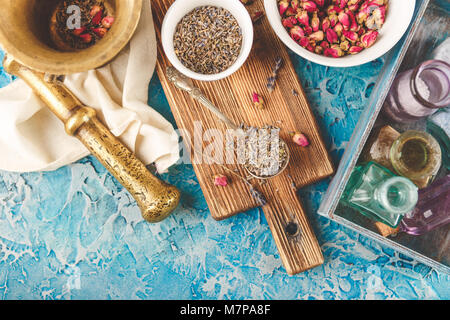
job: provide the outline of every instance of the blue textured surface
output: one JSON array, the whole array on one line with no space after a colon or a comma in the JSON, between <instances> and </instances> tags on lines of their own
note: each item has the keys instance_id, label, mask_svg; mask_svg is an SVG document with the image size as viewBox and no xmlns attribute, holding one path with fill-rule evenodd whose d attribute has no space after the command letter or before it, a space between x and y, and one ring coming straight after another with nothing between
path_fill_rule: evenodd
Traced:
<instances>
[{"instance_id":1,"label":"blue textured surface","mask_svg":"<svg viewBox=\"0 0 450 320\"><path fill-rule=\"evenodd\" d=\"M127 193L92 156L53 172L24 174L0 172L0 298L5 299L273 299L386 299L448 299L450 278L315 214L329 181L325 181L299 191L315 229L325 257L324 265L294 277L289 276L285 273L262 211L256 209L221 222L212 220L191 165L174 166L163 178L181 189L183 194L181 204L175 214L160 224L152 225L142 221L138 208ZM327 145L337 165L373 87L375 79L383 64L382 58L360 67L344 69L328 68L310 63L292 55L296 68L318 120ZM173 118L158 79L154 77L149 88L151 105L173 122ZM6 86L13 79L0 71L0 86Z\"/></svg>"}]
</instances>

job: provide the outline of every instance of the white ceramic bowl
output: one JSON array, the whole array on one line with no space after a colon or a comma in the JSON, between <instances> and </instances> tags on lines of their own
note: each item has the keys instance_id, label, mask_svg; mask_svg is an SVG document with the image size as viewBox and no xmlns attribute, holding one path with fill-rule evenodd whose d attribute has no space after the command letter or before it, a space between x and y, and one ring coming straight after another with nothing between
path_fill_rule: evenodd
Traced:
<instances>
[{"instance_id":1,"label":"white ceramic bowl","mask_svg":"<svg viewBox=\"0 0 450 320\"><path fill-rule=\"evenodd\" d=\"M415 0L390 0L385 24L379 31L380 35L374 45L355 55L350 55L338 58L326 57L322 55L316 54L305 49L295 42L290 36L282 24L277 4L277 0L264 0L264 5L268 19L274 31L284 44L297 54L308 60L322 65L336 67L348 67L360 65L376 59L380 57L392 48L401 38L406 31L412 19L415 7Z\"/></svg>"},{"instance_id":2,"label":"white ceramic bowl","mask_svg":"<svg viewBox=\"0 0 450 320\"><path fill-rule=\"evenodd\" d=\"M243 4L238 0L177 0L172 5L167 12L163 21L161 35L164 51L172 65L179 71L190 78L203 81L213 81L222 79L229 76L240 68L247 59L253 44L253 26L251 18ZM240 54L234 64L224 71L220 73L209 75L194 72L183 65L175 54L174 49L173 40L175 31L178 24L182 18L196 8L201 6L214 6L223 8L229 11L236 19L242 31L243 37L243 41Z\"/></svg>"}]
</instances>

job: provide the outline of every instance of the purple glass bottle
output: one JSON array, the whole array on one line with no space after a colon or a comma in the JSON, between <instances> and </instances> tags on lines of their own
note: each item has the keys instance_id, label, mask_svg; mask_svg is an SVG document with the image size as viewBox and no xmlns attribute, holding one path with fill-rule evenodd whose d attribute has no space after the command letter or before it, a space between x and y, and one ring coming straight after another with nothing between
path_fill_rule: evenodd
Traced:
<instances>
[{"instance_id":1,"label":"purple glass bottle","mask_svg":"<svg viewBox=\"0 0 450 320\"><path fill-rule=\"evenodd\" d=\"M406 214L401 222L400 227L401 231L414 235L421 235L450 222L450 173L448 175L436 181L427 188L419 190L419 200L414 210L410 213Z\"/></svg>"},{"instance_id":2,"label":"purple glass bottle","mask_svg":"<svg viewBox=\"0 0 450 320\"><path fill-rule=\"evenodd\" d=\"M383 107L383 112L387 117L396 122L408 122L415 121L428 116L440 109L450 105L450 65L444 61L436 60L430 60L424 62L414 69L409 70L398 75L393 84Z\"/></svg>"}]
</instances>

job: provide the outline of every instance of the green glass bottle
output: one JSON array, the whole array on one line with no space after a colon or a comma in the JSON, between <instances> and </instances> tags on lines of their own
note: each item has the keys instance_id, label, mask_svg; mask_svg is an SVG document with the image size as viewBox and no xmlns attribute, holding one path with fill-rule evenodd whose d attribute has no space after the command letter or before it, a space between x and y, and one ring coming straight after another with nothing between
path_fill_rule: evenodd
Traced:
<instances>
[{"instance_id":1,"label":"green glass bottle","mask_svg":"<svg viewBox=\"0 0 450 320\"><path fill-rule=\"evenodd\" d=\"M369 218L386 224L393 228L396 228L405 214L411 211L415 206L418 200L418 187L408 179L404 177L397 176L387 169L380 165L374 162L369 162L355 168L344 191L341 201L344 204L356 210Z\"/></svg>"}]
</instances>

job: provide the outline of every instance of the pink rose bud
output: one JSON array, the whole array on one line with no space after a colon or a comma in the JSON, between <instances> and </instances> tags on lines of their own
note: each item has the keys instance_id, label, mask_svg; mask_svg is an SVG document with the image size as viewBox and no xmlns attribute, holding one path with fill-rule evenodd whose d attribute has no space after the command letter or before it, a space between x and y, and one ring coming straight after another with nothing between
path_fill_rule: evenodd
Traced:
<instances>
[{"instance_id":1,"label":"pink rose bud","mask_svg":"<svg viewBox=\"0 0 450 320\"><path fill-rule=\"evenodd\" d=\"M361 4L360 11L364 11L365 12L370 3L369 1L365 1L365 2Z\"/></svg>"},{"instance_id":2,"label":"pink rose bud","mask_svg":"<svg viewBox=\"0 0 450 320\"><path fill-rule=\"evenodd\" d=\"M226 176L219 174L214 176L214 185L217 186L221 186L223 187L228 185L228 178Z\"/></svg>"},{"instance_id":3,"label":"pink rose bud","mask_svg":"<svg viewBox=\"0 0 450 320\"><path fill-rule=\"evenodd\" d=\"M309 26L305 26L304 28L305 34L309 36L310 35L313 33L313 29Z\"/></svg>"},{"instance_id":4,"label":"pink rose bud","mask_svg":"<svg viewBox=\"0 0 450 320\"><path fill-rule=\"evenodd\" d=\"M338 42L338 36L336 32L332 29L328 29L326 32L326 36L327 40L329 43L333 43Z\"/></svg>"},{"instance_id":5,"label":"pink rose bud","mask_svg":"<svg viewBox=\"0 0 450 320\"><path fill-rule=\"evenodd\" d=\"M264 102L263 99L258 93L254 92L253 91L252 98L253 103L257 108L262 109L263 109Z\"/></svg>"},{"instance_id":6,"label":"pink rose bud","mask_svg":"<svg viewBox=\"0 0 450 320\"><path fill-rule=\"evenodd\" d=\"M320 44L321 47L325 49L325 48L329 48L330 46L328 42L326 41L322 41Z\"/></svg>"},{"instance_id":7,"label":"pink rose bud","mask_svg":"<svg viewBox=\"0 0 450 320\"><path fill-rule=\"evenodd\" d=\"M358 25L356 21L356 19L353 13L354 12L348 11L347 13L349 17L350 23L350 31L358 31L359 26Z\"/></svg>"},{"instance_id":8,"label":"pink rose bud","mask_svg":"<svg viewBox=\"0 0 450 320\"><path fill-rule=\"evenodd\" d=\"M342 25L345 30L349 30L350 26L350 20L348 14L342 11L342 12L339 13L338 17L339 21Z\"/></svg>"},{"instance_id":9,"label":"pink rose bud","mask_svg":"<svg viewBox=\"0 0 450 320\"><path fill-rule=\"evenodd\" d=\"M368 48L372 46L376 40L378 36L378 32L374 30L371 30L361 36L361 41L364 47Z\"/></svg>"},{"instance_id":10,"label":"pink rose bud","mask_svg":"<svg viewBox=\"0 0 450 320\"><path fill-rule=\"evenodd\" d=\"M297 20L295 19L290 19L293 17L289 17L284 19L283 18L282 23L285 28L292 28L297 22Z\"/></svg>"},{"instance_id":11,"label":"pink rose bud","mask_svg":"<svg viewBox=\"0 0 450 320\"><path fill-rule=\"evenodd\" d=\"M342 10L343 9L347 6L348 0L339 0L339 6Z\"/></svg>"},{"instance_id":12,"label":"pink rose bud","mask_svg":"<svg viewBox=\"0 0 450 320\"><path fill-rule=\"evenodd\" d=\"M305 48L309 45L309 41L308 38L304 37L302 37L298 42L300 46L301 46Z\"/></svg>"},{"instance_id":13,"label":"pink rose bud","mask_svg":"<svg viewBox=\"0 0 450 320\"><path fill-rule=\"evenodd\" d=\"M330 21L331 25L331 27L333 27L337 24L339 20L338 21L338 16L335 14L331 14L333 15L329 15L329 17L328 17Z\"/></svg>"},{"instance_id":14,"label":"pink rose bud","mask_svg":"<svg viewBox=\"0 0 450 320\"><path fill-rule=\"evenodd\" d=\"M349 5L348 8L350 11L355 12L358 10L359 6L358 4L352 4L354 5Z\"/></svg>"},{"instance_id":15,"label":"pink rose bud","mask_svg":"<svg viewBox=\"0 0 450 320\"><path fill-rule=\"evenodd\" d=\"M380 6L384 5L385 1L386 0L371 0L369 5L376 5Z\"/></svg>"},{"instance_id":16,"label":"pink rose bud","mask_svg":"<svg viewBox=\"0 0 450 320\"><path fill-rule=\"evenodd\" d=\"M101 7L97 5L94 5L91 10L90 12L90 16L92 17L96 16L98 12L102 11Z\"/></svg>"},{"instance_id":17,"label":"pink rose bud","mask_svg":"<svg viewBox=\"0 0 450 320\"><path fill-rule=\"evenodd\" d=\"M356 19L359 24L363 24L363 23L367 18L368 14L363 10L360 10L356 15Z\"/></svg>"},{"instance_id":18,"label":"pink rose bud","mask_svg":"<svg viewBox=\"0 0 450 320\"><path fill-rule=\"evenodd\" d=\"M286 11L287 10L289 6L289 2L285 0L281 1L280 0L279 7L279 11L281 16L283 16Z\"/></svg>"},{"instance_id":19,"label":"pink rose bud","mask_svg":"<svg viewBox=\"0 0 450 320\"><path fill-rule=\"evenodd\" d=\"M355 54L360 52L364 49L362 47L358 46L351 46L348 51L351 54Z\"/></svg>"},{"instance_id":20,"label":"pink rose bud","mask_svg":"<svg viewBox=\"0 0 450 320\"><path fill-rule=\"evenodd\" d=\"M300 26L296 25L290 29L290 34L293 40L294 39L296 41L301 40L299 39L305 36L305 32L304 31Z\"/></svg>"},{"instance_id":21,"label":"pink rose bud","mask_svg":"<svg viewBox=\"0 0 450 320\"><path fill-rule=\"evenodd\" d=\"M93 17L91 21L92 24L95 25L101 24L100 23L102 19L103 11L101 10L99 11L97 11L97 12Z\"/></svg>"},{"instance_id":22,"label":"pink rose bud","mask_svg":"<svg viewBox=\"0 0 450 320\"><path fill-rule=\"evenodd\" d=\"M297 10L295 10L291 7L288 7L288 8L285 13L286 16L295 16L297 14Z\"/></svg>"},{"instance_id":23,"label":"pink rose bud","mask_svg":"<svg viewBox=\"0 0 450 320\"><path fill-rule=\"evenodd\" d=\"M300 0L291 0L291 7L295 10L297 10L298 9L299 1Z\"/></svg>"},{"instance_id":24,"label":"pink rose bud","mask_svg":"<svg viewBox=\"0 0 450 320\"><path fill-rule=\"evenodd\" d=\"M318 9L316 3L312 1L304 1L302 4L303 9L311 13L317 11Z\"/></svg>"},{"instance_id":25,"label":"pink rose bud","mask_svg":"<svg viewBox=\"0 0 450 320\"><path fill-rule=\"evenodd\" d=\"M310 39L316 41L322 41L324 39L324 35L323 31L319 30L320 31L317 31L313 33L309 36Z\"/></svg>"},{"instance_id":26,"label":"pink rose bud","mask_svg":"<svg viewBox=\"0 0 450 320\"><path fill-rule=\"evenodd\" d=\"M73 31L73 33L75 36L79 36L84 33L87 29L86 27L80 27L82 28L78 28Z\"/></svg>"},{"instance_id":27,"label":"pink rose bud","mask_svg":"<svg viewBox=\"0 0 450 320\"><path fill-rule=\"evenodd\" d=\"M344 30L343 33L343 34L348 40L352 42L356 42L358 40L358 36L356 32L348 31Z\"/></svg>"},{"instance_id":28,"label":"pink rose bud","mask_svg":"<svg viewBox=\"0 0 450 320\"><path fill-rule=\"evenodd\" d=\"M324 54L325 56L329 57L338 58L344 55L343 51L342 50L339 45L333 45L329 48L325 49Z\"/></svg>"},{"instance_id":29,"label":"pink rose bud","mask_svg":"<svg viewBox=\"0 0 450 320\"><path fill-rule=\"evenodd\" d=\"M330 28L331 24L330 19L327 17L325 17L322 22L322 30L325 32Z\"/></svg>"},{"instance_id":30,"label":"pink rose bud","mask_svg":"<svg viewBox=\"0 0 450 320\"><path fill-rule=\"evenodd\" d=\"M310 143L307 137L302 133L299 133L297 132L292 134L292 138L293 142L300 146L305 147L309 146L310 144Z\"/></svg>"},{"instance_id":31,"label":"pink rose bud","mask_svg":"<svg viewBox=\"0 0 450 320\"><path fill-rule=\"evenodd\" d=\"M339 35L341 35L343 31L343 29L344 29L342 24L340 23L341 22L337 23L335 27L332 29Z\"/></svg>"},{"instance_id":32,"label":"pink rose bud","mask_svg":"<svg viewBox=\"0 0 450 320\"><path fill-rule=\"evenodd\" d=\"M92 41L92 35L88 33L84 33L86 34L82 34L78 37L80 37L84 43L91 43Z\"/></svg>"},{"instance_id":33,"label":"pink rose bud","mask_svg":"<svg viewBox=\"0 0 450 320\"><path fill-rule=\"evenodd\" d=\"M349 41L345 40L346 41L342 41L340 44L340 48L345 52L347 52L349 50L350 46L350 45Z\"/></svg>"},{"instance_id":34,"label":"pink rose bud","mask_svg":"<svg viewBox=\"0 0 450 320\"><path fill-rule=\"evenodd\" d=\"M108 16L102 19L102 23L103 27L108 28L108 29L111 28L111 27L114 22L115 18L112 16Z\"/></svg>"},{"instance_id":35,"label":"pink rose bud","mask_svg":"<svg viewBox=\"0 0 450 320\"><path fill-rule=\"evenodd\" d=\"M334 5L330 5L327 9L327 14L330 15L334 15L332 14L336 15L342 11L342 9L338 8L340 7Z\"/></svg>"},{"instance_id":36,"label":"pink rose bud","mask_svg":"<svg viewBox=\"0 0 450 320\"><path fill-rule=\"evenodd\" d=\"M303 10L296 15L296 17L299 23L304 25L305 26L309 26L309 17L307 11Z\"/></svg>"},{"instance_id":37,"label":"pink rose bud","mask_svg":"<svg viewBox=\"0 0 450 320\"><path fill-rule=\"evenodd\" d=\"M95 34L101 38L103 38L106 34L108 30L105 28L95 28L91 30L95 33Z\"/></svg>"},{"instance_id":38,"label":"pink rose bud","mask_svg":"<svg viewBox=\"0 0 450 320\"><path fill-rule=\"evenodd\" d=\"M371 15L367 18L366 22L366 26L370 29L380 29L383 25L385 22L385 14L386 8L387 7L383 6L382 7L378 7L374 10L373 10Z\"/></svg>"},{"instance_id":39,"label":"pink rose bud","mask_svg":"<svg viewBox=\"0 0 450 320\"><path fill-rule=\"evenodd\" d=\"M314 32L318 31L320 26L320 20L317 14L315 12L311 20L311 26Z\"/></svg>"}]
</instances>

